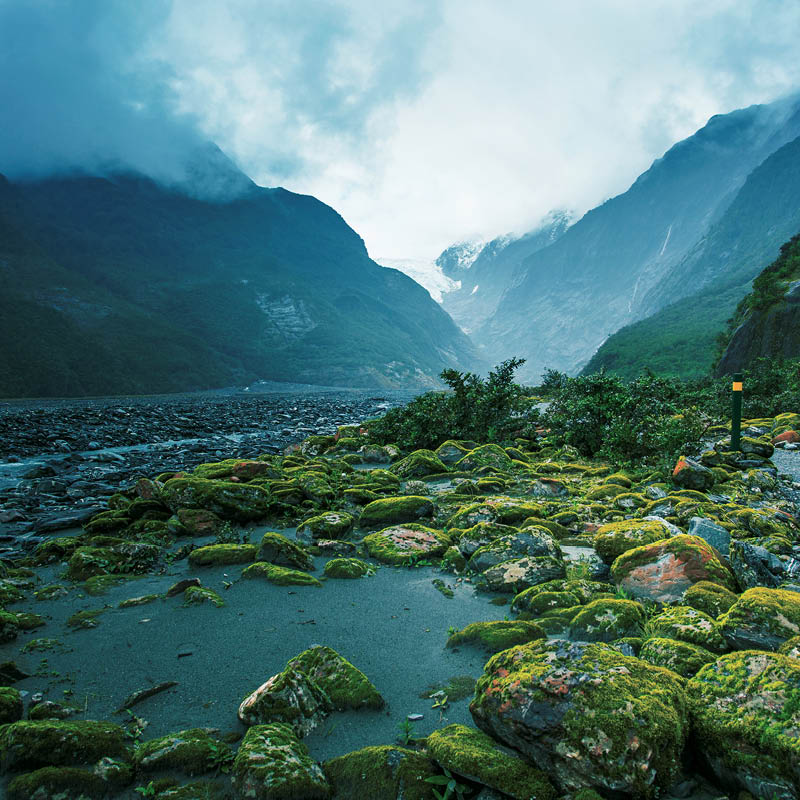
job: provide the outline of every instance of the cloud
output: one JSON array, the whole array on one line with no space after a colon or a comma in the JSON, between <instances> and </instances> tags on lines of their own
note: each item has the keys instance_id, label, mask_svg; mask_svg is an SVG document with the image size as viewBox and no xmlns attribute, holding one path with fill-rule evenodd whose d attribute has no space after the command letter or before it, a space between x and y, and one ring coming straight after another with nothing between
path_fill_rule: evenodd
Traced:
<instances>
[{"instance_id":1,"label":"cloud","mask_svg":"<svg viewBox=\"0 0 800 800\"><path fill-rule=\"evenodd\" d=\"M619 192L676 140L689 135L714 114L773 99L800 86L796 42L800 40L800 6L793 0L649 0L564 0L560 4L478 0L310 0L300 3L283 0L0 0L0 172L17 175L68 169L105 170L122 164L170 182L183 179L187 155L211 138L258 182L313 194L339 210L377 256L431 258L452 241L527 229L553 207L586 209Z\"/></svg>"}]
</instances>

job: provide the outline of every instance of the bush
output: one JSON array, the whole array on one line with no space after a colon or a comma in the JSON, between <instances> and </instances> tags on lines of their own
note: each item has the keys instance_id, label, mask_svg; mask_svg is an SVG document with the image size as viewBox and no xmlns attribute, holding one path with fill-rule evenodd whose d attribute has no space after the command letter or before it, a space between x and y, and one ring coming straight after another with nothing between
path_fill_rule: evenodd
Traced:
<instances>
[{"instance_id":1,"label":"bush","mask_svg":"<svg viewBox=\"0 0 800 800\"><path fill-rule=\"evenodd\" d=\"M485 379L471 373L461 373L452 369L444 370L439 377L450 387L450 392L429 392L417 398L404 407L389 410L386 415L368 423L371 438L384 443L395 442L405 449L433 449L446 439L461 439L482 442L499 442L510 439L511 435L536 419L536 414L522 387L513 381L514 371L524 363L523 359L512 358L495 367Z\"/></svg>"}]
</instances>

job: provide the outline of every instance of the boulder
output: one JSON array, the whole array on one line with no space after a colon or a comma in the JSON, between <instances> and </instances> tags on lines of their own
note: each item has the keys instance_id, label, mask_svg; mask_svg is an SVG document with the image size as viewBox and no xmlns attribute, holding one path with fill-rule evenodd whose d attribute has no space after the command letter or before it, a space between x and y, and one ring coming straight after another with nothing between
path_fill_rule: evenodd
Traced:
<instances>
[{"instance_id":1,"label":"boulder","mask_svg":"<svg viewBox=\"0 0 800 800\"><path fill-rule=\"evenodd\" d=\"M683 641L667 638L654 637L646 639L639 652L639 658L655 665L669 669L686 678L692 677L705 665L714 661L718 656L700 646Z\"/></svg>"},{"instance_id":2,"label":"boulder","mask_svg":"<svg viewBox=\"0 0 800 800\"><path fill-rule=\"evenodd\" d=\"M327 800L331 795L330 787L320 766L313 761L306 746L297 739L289 725L278 723L252 726L244 736L233 763L232 780L237 797L243 800L285 800L289 798L302 798L306 800Z\"/></svg>"},{"instance_id":3,"label":"boulder","mask_svg":"<svg viewBox=\"0 0 800 800\"><path fill-rule=\"evenodd\" d=\"M672 480L679 486L700 491L704 491L713 487L715 481L714 474L709 468L694 460L681 456L675 466L672 473Z\"/></svg>"},{"instance_id":4,"label":"boulder","mask_svg":"<svg viewBox=\"0 0 800 800\"><path fill-rule=\"evenodd\" d=\"M389 527L365 537L363 543L370 556L384 563L395 565L407 565L421 559L438 557L444 554L451 541L441 532L418 524L407 524Z\"/></svg>"},{"instance_id":5,"label":"boulder","mask_svg":"<svg viewBox=\"0 0 800 800\"><path fill-rule=\"evenodd\" d=\"M706 650L719 654L725 652L729 649L726 641L717 622L712 618L703 612L694 608L685 606L672 606L665 608L659 613L651 618L648 627L651 635L685 642L702 647Z\"/></svg>"},{"instance_id":6,"label":"boulder","mask_svg":"<svg viewBox=\"0 0 800 800\"><path fill-rule=\"evenodd\" d=\"M460 533L458 540L458 549L467 559L474 554L478 549L500 538L509 536L517 533L517 529L511 526L490 522L480 522Z\"/></svg>"},{"instance_id":7,"label":"boulder","mask_svg":"<svg viewBox=\"0 0 800 800\"><path fill-rule=\"evenodd\" d=\"M643 635L646 618L643 607L638 603L623 599L598 599L589 603L573 617L569 627L570 639L591 642L609 642L626 637L639 637Z\"/></svg>"},{"instance_id":8,"label":"boulder","mask_svg":"<svg viewBox=\"0 0 800 800\"><path fill-rule=\"evenodd\" d=\"M425 780L441 773L429 758L417 751L389 745L366 747L325 762L323 768L333 791L333 800L432 800L434 788Z\"/></svg>"},{"instance_id":9,"label":"boulder","mask_svg":"<svg viewBox=\"0 0 800 800\"><path fill-rule=\"evenodd\" d=\"M206 728L195 728L171 734L137 744L133 760L138 771L149 772L164 770L176 770L190 776L213 772L233 760L233 754L228 745L211 735Z\"/></svg>"},{"instance_id":10,"label":"boulder","mask_svg":"<svg viewBox=\"0 0 800 800\"><path fill-rule=\"evenodd\" d=\"M715 550L701 538L680 535L668 539L635 548L617 558L611 568L612 579L634 597L664 603L680 601L689 587L700 581L708 581L719 584L731 590L735 589L735 580L731 572L721 561Z\"/></svg>"},{"instance_id":11,"label":"boulder","mask_svg":"<svg viewBox=\"0 0 800 800\"><path fill-rule=\"evenodd\" d=\"M701 517L692 517L689 522L687 533L691 536L696 536L703 539L725 557L729 557L729 551L731 539L730 533L724 528L711 520Z\"/></svg>"},{"instance_id":12,"label":"boulder","mask_svg":"<svg viewBox=\"0 0 800 800\"><path fill-rule=\"evenodd\" d=\"M169 527L176 535L194 537L212 536L221 530L223 523L222 519L214 512L204 509L186 509L182 508L177 510L175 517L171 519Z\"/></svg>"},{"instance_id":13,"label":"boulder","mask_svg":"<svg viewBox=\"0 0 800 800\"><path fill-rule=\"evenodd\" d=\"M785 571L783 561L763 547L744 540L733 540L730 546L730 560L731 568L740 586L744 589L760 587L777 588L781 583Z\"/></svg>"},{"instance_id":14,"label":"boulder","mask_svg":"<svg viewBox=\"0 0 800 800\"><path fill-rule=\"evenodd\" d=\"M445 473L449 469L434 452L426 449L420 449L413 452L390 467L390 472L403 480L418 478L423 478L429 475Z\"/></svg>"},{"instance_id":15,"label":"boulder","mask_svg":"<svg viewBox=\"0 0 800 800\"><path fill-rule=\"evenodd\" d=\"M731 648L738 650L753 649L775 651L786 641L800 634L800 593L780 589L754 588L744 592L724 615L719 618L722 633Z\"/></svg>"},{"instance_id":16,"label":"boulder","mask_svg":"<svg viewBox=\"0 0 800 800\"><path fill-rule=\"evenodd\" d=\"M340 579L355 579L374 574L375 568L371 565L358 558L335 558L328 561L324 567L324 575L329 578Z\"/></svg>"},{"instance_id":17,"label":"boulder","mask_svg":"<svg viewBox=\"0 0 800 800\"><path fill-rule=\"evenodd\" d=\"M256 560L307 571L314 568L313 559L306 549L282 535L275 532L266 532L263 536L258 550L256 554Z\"/></svg>"},{"instance_id":18,"label":"boulder","mask_svg":"<svg viewBox=\"0 0 800 800\"><path fill-rule=\"evenodd\" d=\"M359 518L359 527L369 529L400 523L412 523L424 518L433 516L434 510L434 504L426 497L409 495L407 496L384 498L371 502L364 507Z\"/></svg>"},{"instance_id":19,"label":"boulder","mask_svg":"<svg viewBox=\"0 0 800 800\"><path fill-rule=\"evenodd\" d=\"M218 566L248 563L255 560L258 549L256 545L227 543L209 545L192 550L188 557L189 564L193 566Z\"/></svg>"},{"instance_id":20,"label":"boulder","mask_svg":"<svg viewBox=\"0 0 800 800\"><path fill-rule=\"evenodd\" d=\"M728 610L736 601L737 595L728 589L717 584L705 581L700 581L689 588L682 599L685 604L707 614L715 619Z\"/></svg>"},{"instance_id":21,"label":"boulder","mask_svg":"<svg viewBox=\"0 0 800 800\"><path fill-rule=\"evenodd\" d=\"M510 458L503 448L495 444L485 444L470 451L455 464L455 469L459 471L470 471L486 467L506 472L511 470L512 466L512 462Z\"/></svg>"},{"instance_id":22,"label":"boulder","mask_svg":"<svg viewBox=\"0 0 800 800\"><path fill-rule=\"evenodd\" d=\"M163 501L175 514L180 509L203 509L211 511L223 519L242 522L260 519L268 514L270 506L270 497L267 491L260 486L219 480L211 480L200 478L172 478L163 485L161 495Z\"/></svg>"},{"instance_id":23,"label":"boulder","mask_svg":"<svg viewBox=\"0 0 800 800\"><path fill-rule=\"evenodd\" d=\"M349 513L338 511L329 511L306 520L296 529L296 536L298 540L306 544L311 544L318 540L334 540L344 538L353 528L355 520Z\"/></svg>"},{"instance_id":24,"label":"boulder","mask_svg":"<svg viewBox=\"0 0 800 800\"><path fill-rule=\"evenodd\" d=\"M800 793L800 662L787 656L751 650L725 655L701 669L687 684L687 694L695 735L695 748L719 781L734 790L742 790L756 797L783 800L794 800Z\"/></svg>"},{"instance_id":25,"label":"boulder","mask_svg":"<svg viewBox=\"0 0 800 800\"><path fill-rule=\"evenodd\" d=\"M322 587L322 583L315 577L303 571L277 565L267 562L257 561L242 570L241 577L246 580L257 579L263 579L280 586L288 586L292 585Z\"/></svg>"},{"instance_id":26,"label":"boulder","mask_svg":"<svg viewBox=\"0 0 800 800\"><path fill-rule=\"evenodd\" d=\"M605 645L554 640L535 642L506 650L490 659L479 682L470 711L477 726L502 743L516 749L548 774L564 793L594 787L603 792L649 797L671 785L678 771L689 724L681 678L669 671L620 653Z\"/></svg>"},{"instance_id":27,"label":"boulder","mask_svg":"<svg viewBox=\"0 0 800 800\"><path fill-rule=\"evenodd\" d=\"M540 626L533 622L518 620L510 621L493 621L472 623L449 637L446 644L448 648L458 647L464 645L473 645L479 647L492 654L499 652L513 646L544 638L546 634Z\"/></svg>"},{"instance_id":28,"label":"boulder","mask_svg":"<svg viewBox=\"0 0 800 800\"><path fill-rule=\"evenodd\" d=\"M555 800L557 794L545 773L518 756L513 755L500 748L494 740L481 731L459 724L453 724L433 732L427 739L427 747L432 757L445 769L452 773L501 792L514 800Z\"/></svg>"},{"instance_id":29,"label":"boulder","mask_svg":"<svg viewBox=\"0 0 800 800\"><path fill-rule=\"evenodd\" d=\"M543 528L528 527L523 530L495 540L477 549L473 554L468 563L470 569L479 572L483 571L502 562L525 556L548 556L561 560L561 550L551 534Z\"/></svg>"},{"instance_id":30,"label":"boulder","mask_svg":"<svg viewBox=\"0 0 800 800\"><path fill-rule=\"evenodd\" d=\"M565 565L563 559L550 556L527 556L520 558L506 561L489 568L480 574L480 582L490 591L502 593L516 594L527 588L552 580L566 577Z\"/></svg>"},{"instance_id":31,"label":"boulder","mask_svg":"<svg viewBox=\"0 0 800 800\"><path fill-rule=\"evenodd\" d=\"M610 565L622 554L636 547L662 540L671 535L665 528L661 520L652 519L648 520L638 519L631 519L605 524L600 527L595 534L593 544L595 550L605 563Z\"/></svg>"}]
</instances>

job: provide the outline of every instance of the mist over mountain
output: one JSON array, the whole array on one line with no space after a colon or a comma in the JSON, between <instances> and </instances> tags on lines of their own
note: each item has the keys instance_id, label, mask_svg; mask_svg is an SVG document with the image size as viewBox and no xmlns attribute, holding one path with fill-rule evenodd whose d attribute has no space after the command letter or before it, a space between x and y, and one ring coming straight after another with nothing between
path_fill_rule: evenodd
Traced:
<instances>
[{"instance_id":1,"label":"mist over mountain","mask_svg":"<svg viewBox=\"0 0 800 800\"><path fill-rule=\"evenodd\" d=\"M751 172L768 157L800 134L800 99L795 95L773 104L753 106L713 118L697 133L674 146L635 181L629 190L587 213L554 242L523 259L494 310L473 334L485 357L494 362L515 355L529 359L523 370L525 379L537 380L546 366L573 373L581 369L610 334L704 285L710 277L685 260L733 202Z\"/></svg>"},{"instance_id":2,"label":"mist over mountain","mask_svg":"<svg viewBox=\"0 0 800 800\"><path fill-rule=\"evenodd\" d=\"M379 266L369 259L363 241L334 210L314 198L256 186L215 149L209 162L197 165L196 178L227 200L209 200L131 173L102 177L68 176L0 183L0 324L4 341L15 344L0 351L0 396L28 396L179 391L244 383L256 379L350 386L432 386L443 367L474 368L477 363L471 343L422 287L400 272Z\"/></svg>"}]
</instances>

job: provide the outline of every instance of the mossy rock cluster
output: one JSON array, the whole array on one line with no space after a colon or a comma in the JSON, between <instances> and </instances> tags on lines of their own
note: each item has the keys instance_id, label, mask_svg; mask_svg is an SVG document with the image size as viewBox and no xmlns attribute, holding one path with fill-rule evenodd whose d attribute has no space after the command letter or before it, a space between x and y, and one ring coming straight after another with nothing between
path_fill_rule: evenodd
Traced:
<instances>
[{"instance_id":1,"label":"mossy rock cluster","mask_svg":"<svg viewBox=\"0 0 800 800\"><path fill-rule=\"evenodd\" d=\"M546 638L546 633L540 626L533 622L518 620L514 621L492 621L471 623L464 628L450 635L445 646L450 648L468 645L476 646L487 652L493 654L514 646Z\"/></svg>"}]
</instances>

